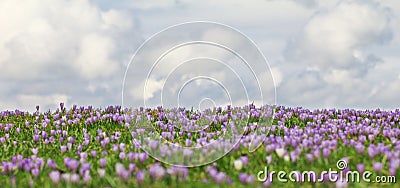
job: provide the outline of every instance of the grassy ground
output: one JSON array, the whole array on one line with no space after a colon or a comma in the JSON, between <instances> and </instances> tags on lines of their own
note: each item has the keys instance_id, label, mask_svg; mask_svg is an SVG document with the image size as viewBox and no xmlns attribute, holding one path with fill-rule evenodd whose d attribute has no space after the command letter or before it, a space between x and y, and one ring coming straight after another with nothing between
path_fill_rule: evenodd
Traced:
<instances>
[{"instance_id":1,"label":"grassy ground","mask_svg":"<svg viewBox=\"0 0 400 188\"><path fill-rule=\"evenodd\" d=\"M360 171L361 166L373 174L369 177L373 182L376 176L383 176L387 178L399 178L400 173L398 169L400 142L398 111L388 112L377 111L331 110L310 111L306 109L278 107L274 109L275 112L273 122L262 134L267 137L256 151L249 153L248 146L252 137L251 133L243 131L243 138L231 152L213 163L197 167L177 169L170 165L160 163L150 156L141 158L137 156L147 154L135 145L132 134L136 122L127 122L125 114L134 117L137 112L123 110L117 106L100 109L86 107L66 109L62 107L56 111L39 113L3 112L0 117L0 137L1 145L0 159L3 163L0 168L0 187L206 187L325 187L399 187L398 183L363 182L361 178L359 183L317 182L291 182L288 175L284 176L289 182L280 182L276 174L281 170L288 174L293 171L313 171L319 174L330 169L340 172L337 166L337 161L344 160L349 167L343 170ZM258 123L257 129L264 126L260 121L265 109L248 106L241 109L249 115L246 126ZM150 124L160 133L164 131L156 122L161 121L168 124L168 117L160 115L168 110L154 110L143 111L150 119ZM200 135L179 135L175 127L172 142L183 144L188 138L195 144ZM276 171L273 182L259 182L256 175L267 166L269 172ZM205 132L210 133L223 130L224 122L234 121L228 116L226 120L219 120L212 124ZM215 117L226 117L229 110L224 109L214 112ZM196 121L195 111L185 111L187 119ZM75 169L66 159L78 159L79 165ZM99 169L105 169L105 174L102 178L99 174ZM60 176L49 176L50 172L58 172ZM70 176L74 174L77 176L76 183ZM101 159L107 161L103 167L100 163ZM122 164L124 169L117 169L117 164ZM139 172L144 172L145 177L138 177ZM241 168L235 167L235 162L241 164ZM157 164L162 168L154 168Z\"/></svg>"}]
</instances>

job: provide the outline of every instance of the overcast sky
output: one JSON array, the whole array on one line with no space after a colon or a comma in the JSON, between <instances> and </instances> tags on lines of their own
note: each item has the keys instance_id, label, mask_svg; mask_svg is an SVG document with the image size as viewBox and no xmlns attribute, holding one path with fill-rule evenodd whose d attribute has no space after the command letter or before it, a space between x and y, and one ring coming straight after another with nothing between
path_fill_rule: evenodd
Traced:
<instances>
[{"instance_id":1,"label":"overcast sky","mask_svg":"<svg viewBox=\"0 0 400 188\"><path fill-rule=\"evenodd\" d=\"M121 104L122 83L125 72L133 54L146 39L167 27L185 22L206 20L225 24L241 32L254 41L268 61L271 70L267 70L274 78L276 89L276 101L272 100L274 96L270 92L264 102L294 107L319 108L394 109L400 107L400 0L328 0L324 1L310 0L255 0L251 1L221 0L217 1L209 0L198 1L182 0L122 0L118 1L96 0L30 0L26 1L0 0L0 110L12 110L16 109L34 111L36 105L40 105L42 109L56 108L60 102L65 102L68 107L74 104L81 106L92 105L98 107ZM246 80L252 80L251 76L235 80L230 69L220 70L222 64L206 62L208 66L188 65L177 68L176 74L167 79L161 79L156 75L149 81L146 96L138 94L143 84L143 74L130 74L131 91L125 97L157 99L160 90L180 90L184 81L207 72L217 81L224 81L227 89L237 101L258 101L251 96L258 91L255 87L246 88L246 93L240 89L242 79L247 86ZM191 105L210 98L218 105L223 104L228 99L223 90L214 83L209 85L203 80L204 87L197 87L196 83L189 84L182 92L181 105ZM145 73L144 66L129 66L129 71ZM261 81L269 79L261 72L256 75ZM264 85L266 91L272 91L270 86L266 86ZM249 100L244 93L250 94ZM238 75L247 73L239 71ZM160 65L159 71L164 70ZM138 104L133 102L126 105ZM171 41L176 39L166 38Z\"/></svg>"}]
</instances>

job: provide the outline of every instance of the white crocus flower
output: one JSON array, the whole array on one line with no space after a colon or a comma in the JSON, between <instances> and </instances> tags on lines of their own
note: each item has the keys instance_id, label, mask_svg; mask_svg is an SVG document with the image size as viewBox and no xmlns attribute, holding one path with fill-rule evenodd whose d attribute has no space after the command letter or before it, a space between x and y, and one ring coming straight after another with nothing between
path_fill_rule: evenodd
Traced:
<instances>
[{"instance_id":1,"label":"white crocus flower","mask_svg":"<svg viewBox=\"0 0 400 188\"><path fill-rule=\"evenodd\" d=\"M285 155L284 158L285 161L289 161L290 159L289 155Z\"/></svg>"},{"instance_id":2,"label":"white crocus flower","mask_svg":"<svg viewBox=\"0 0 400 188\"><path fill-rule=\"evenodd\" d=\"M243 166L243 164L242 160L238 159L239 160L235 160L234 163L234 168L237 170L241 170Z\"/></svg>"},{"instance_id":3,"label":"white crocus flower","mask_svg":"<svg viewBox=\"0 0 400 188\"><path fill-rule=\"evenodd\" d=\"M277 148L275 151L279 158L282 158L285 153L285 152L284 148Z\"/></svg>"}]
</instances>

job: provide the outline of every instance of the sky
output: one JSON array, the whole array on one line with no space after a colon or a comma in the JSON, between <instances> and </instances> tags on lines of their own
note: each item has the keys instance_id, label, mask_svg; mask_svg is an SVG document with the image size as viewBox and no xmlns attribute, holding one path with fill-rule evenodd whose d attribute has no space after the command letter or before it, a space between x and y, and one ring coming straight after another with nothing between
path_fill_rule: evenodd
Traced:
<instances>
[{"instance_id":1,"label":"sky","mask_svg":"<svg viewBox=\"0 0 400 188\"><path fill-rule=\"evenodd\" d=\"M95 0L30 0L24 1L0 0L0 110L15 110L34 111L36 105L41 105L41 110L56 109L61 101L68 107L73 105L103 107L122 104L126 107L136 107L143 104L151 106L161 104L168 107L180 106L200 108L215 105L233 104L239 106L253 100L258 104L274 104L292 107L316 108L397 109L400 105L400 2L396 0L257 0L249 1L227 0L212 1L176 0L123 0L117 1ZM155 67L152 75L148 74L154 59L180 41L196 36L196 32L206 40L218 41L242 54L253 67L254 74L235 56L215 47L193 45L175 50ZM207 27L182 28L179 32L159 32L169 27L193 21L208 21L221 24L219 28ZM214 58L186 61L199 56ZM152 47L145 47L153 39ZM212 79L201 79L203 74ZM160 37L153 37L158 32ZM260 100L259 93L264 93Z\"/></svg>"}]
</instances>

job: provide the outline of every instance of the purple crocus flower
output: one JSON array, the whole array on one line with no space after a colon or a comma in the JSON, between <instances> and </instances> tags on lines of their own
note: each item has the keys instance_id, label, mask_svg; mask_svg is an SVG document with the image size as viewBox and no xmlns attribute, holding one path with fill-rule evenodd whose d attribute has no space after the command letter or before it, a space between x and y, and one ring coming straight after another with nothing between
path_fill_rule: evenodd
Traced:
<instances>
[{"instance_id":1,"label":"purple crocus flower","mask_svg":"<svg viewBox=\"0 0 400 188\"><path fill-rule=\"evenodd\" d=\"M56 164L52 159L48 159L47 162L47 164L50 168L55 169L56 169L57 165Z\"/></svg>"},{"instance_id":2,"label":"purple crocus flower","mask_svg":"<svg viewBox=\"0 0 400 188\"><path fill-rule=\"evenodd\" d=\"M47 132L46 131L42 131L42 138L45 139L47 138Z\"/></svg>"},{"instance_id":3,"label":"purple crocus flower","mask_svg":"<svg viewBox=\"0 0 400 188\"><path fill-rule=\"evenodd\" d=\"M97 151L95 150L91 150L91 152L90 152L92 156L92 157L96 158L97 154Z\"/></svg>"},{"instance_id":4,"label":"purple crocus flower","mask_svg":"<svg viewBox=\"0 0 400 188\"><path fill-rule=\"evenodd\" d=\"M31 158L33 161L37 160L37 156L36 155L32 155Z\"/></svg>"},{"instance_id":5,"label":"purple crocus flower","mask_svg":"<svg viewBox=\"0 0 400 188\"><path fill-rule=\"evenodd\" d=\"M248 183L247 182L247 174L245 173L240 173L239 175L239 179L242 184Z\"/></svg>"},{"instance_id":6,"label":"purple crocus flower","mask_svg":"<svg viewBox=\"0 0 400 188\"><path fill-rule=\"evenodd\" d=\"M389 168L392 169L398 169L400 165L400 159L398 158L394 158L390 160L389 163Z\"/></svg>"},{"instance_id":7,"label":"purple crocus flower","mask_svg":"<svg viewBox=\"0 0 400 188\"><path fill-rule=\"evenodd\" d=\"M60 179L60 172L58 171L53 171L49 173L49 175L50 179L54 182L52 183L58 184L58 183Z\"/></svg>"},{"instance_id":8,"label":"purple crocus flower","mask_svg":"<svg viewBox=\"0 0 400 188\"><path fill-rule=\"evenodd\" d=\"M151 140L150 139L149 144L150 149L155 150L158 148L158 141L156 140Z\"/></svg>"},{"instance_id":9,"label":"purple crocus flower","mask_svg":"<svg viewBox=\"0 0 400 188\"><path fill-rule=\"evenodd\" d=\"M186 147L188 147L192 145L192 141L190 139L186 139L185 144Z\"/></svg>"},{"instance_id":10,"label":"purple crocus flower","mask_svg":"<svg viewBox=\"0 0 400 188\"><path fill-rule=\"evenodd\" d=\"M245 166L248 164L249 160L248 156L241 156L240 159L243 163L244 167Z\"/></svg>"},{"instance_id":11,"label":"purple crocus flower","mask_svg":"<svg viewBox=\"0 0 400 188\"><path fill-rule=\"evenodd\" d=\"M83 176L83 182L86 183L90 182L92 178L91 177L89 171L86 171Z\"/></svg>"},{"instance_id":12,"label":"purple crocus flower","mask_svg":"<svg viewBox=\"0 0 400 188\"><path fill-rule=\"evenodd\" d=\"M124 160L126 157L126 153L124 152L120 152L119 154L119 158L122 160Z\"/></svg>"},{"instance_id":13,"label":"purple crocus flower","mask_svg":"<svg viewBox=\"0 0 400 188\"><path fill-rule=\"evenodd\" d=\"M82 159L87 159L88 155L86 152L82 152L81 151L80 156Z\"/></svg>"},{"instance_id":14,"label":"purple crocus flower","mask_svg":"<svg viewBox=\"0 0 400 188\"><path fill-rule=\"evenodd\" d=\"M361 163L359 164L357 164L357 167L356 165L358 172L363 173L365 169L365 165Z\"/></svg>"},{"instance_id":15,"label":"purple crocus flower","mask_svg":"<svg viewBox=\"0 0 400 188\"><path fill-rule=\"evenodd\" d=\"M130 171L125 169L123 165L124 164L118 163L117 163L115 167L116 168L116 172L119 178L126 180L129 179L130 173Z\"/></svg>"},{"instance_id":16,"label":"purple crocus flower","mask_svg":"<svg viewBox=\"0 0 400 188\"><path fill-rule=\"evenodd\" d=\"M70 178L71 178L70 181L74 183L79 183L80 179L79 175L75 173L73 174L72 174Z\"/></svg>"},{"instance_id":17,"label":"purple crocus flower","mask_svg":"<svg viewBox=\"0 0 400 188\"><path fill-rule=\"evenodd\" d=\"M391 176L395 176L397 172L397 168L395 168L389 167L389 173Z\"/></svg>"},{"instance_id":18,"label":"purple crocus flower","mask_svg":"<svg viewBox=\"0 0 400 188\"><path fill-rule=\"evenodd\" d=\"M126 146L126 144L124 143L120 143L119 148L120 151L124 151Z\"/></svg>"},{"instance_id":19,"label":"purple crocus flower","mask_svg":"<svg viewBox=\"0 0 400 188\"><path fill-rule=\"evenodd\" d=\"M215 182L218 184L219 184L223 183L226 179L226 173L222 172L217 173L214 177L213 176Z\"/></svg>"},{"instance_id":20,"label":"purple crocus flower","mask_svg":"<svg viewBox=\"0 0 400 188\"><path fill-rule=\"evenodd\" d=\"M64 162L67 168L72 171L76 171L79 165L79 161L75 159L66 158L68 159L66 160L64 160Z\"/></svg>"},{"instance_id":21,"label":"purple crocus flower","mask_svg":"<svg viewBox=\"0 0 400 188\"><path fill-rule=\"evenodd\" d=\"M190 156L194 153L193 152L191 149L185 148L184 147L183 154L186 158L187 157L192 157Z\"/></svg>"},{"instance_id":22,"label":"purple crocus flower","mask_svg":"<svg viewBox=\"0 0 400 188\"><path fill-rule=\"evenodd\" d=\"M266 158L267 164L271 164L272 162L272 155L268 155Z\"/></svg>"},{"instance_id":23,"label":"purple crocus flower","mask_svg":"<svg viewBox=\"0 0 400 188\"><path fill-rule=\"evenodd\" d=\"M112 149L114 152L118 152L119 148L120 147L116 144L115 143L112 147Z\"/></svg>"},{"instance_id":24,"label":"purple crocus flower","mask_svg":"<svg viewBox=\"0 0 400 188\"><path fill-rule=\"evenodd\" d=\"M320 157L320 153L321 153L319 149L315 149L317 150L314 150L313 154L316 159L319 159Z\"/></svg>"},{"instance_id":25,"label":"purple crocus flower","mask_svg":"<svg viewBox=\"0 0 400 188\"><path fill-rule=\"evenodd\" d=\"M91 167L91 163L82 163L81 166L80 170L80 174L83 175L87 172L89 172Z\"/></svg>"},{"instance_id":26,"label":"purple crocus flower","mask_svg":"<svg viewBox=\"0 0 400 188\"><path fill-rule=\"evenodd\" d=\"M72 143L67 143L67 147L70 152L72 149Z\"/></svg>"},{"instance_id":27,"label":"purple crocus flower","mask_svg":"<svg viewBox=\"0 0 400 188\"><path fill-rule=\"evenodd\" d=\"M36 160L36 164L39 169L44 163L44 162L43 158L37 158Z\"/></svg>"},{"instance_id":28,"label":"purple crocus flower","mask_svg":"<svg viewBox=\"0 0 400 188\"><path fill-rule=\"evenodd\" d=\"M188 176L189 171L188 168L184 167L179 167L180 171L180 173L179 173L184 180L186 180Z\"/></svg>"},{"instance_id":29,"label":"purple crocus flower","mask_svg":"<svg viewBox=\"0 0 400 188\"><path fill-rule=\"evenodd\" d=\"M101 168L104 168L106 164L106 159L104 158L100 158L99 163Z\"/></svg>"},{"instance_id":30,"label":"purple crocus flower","mask_svg":"<svg viewBox=\"0 0 400 188\"><path fill-rule=\"evenodd\" d=\"M322 154L324 158L328 158L331 152L330 149L326 148L325 147L322 151Z\"/></svg>"},{"instance_id":31,"label":"purple crocus flower","mask_svg":"<svg viewBox=\"0 0 400 188\"><path fill-rule=\"evenodd\" d=\"M107 143L105 140L102 140L100 143L101 147L104 148L106 147Z\"/></svg>"},{"instance_id":32,"label":"purple crocus flower","mask_svg":"<svg viewBox=\"0 0 400 188\"><path fill-rule=\"evenodd\" d=\"M263 184L264 187L270 187L272 183L270 179L271 178L267 178L267 179Z\"/></svg>"},{"instance_id":33,"label":"purple crocus flower","mask_svg":"<svg viewBox=\"0 0 400 188\"><path fill-rule=\"evenodd\" d=\"M67 148L66 146L60 146L61 152L63 154L66 152Z\"/></svg>"},{"instance_id":34,"label":"purple crocus flower","mask_svg":"<svg viewBox=\"0 0 400 188\"><path fill-rule=\"evenodd\" d=\"M140 170L136 173L136 179L139 185L141 185L145 179L146 175L146 173L144 171Z\"/></svg>"},{"instance_id":35,"label":"purple crocus flower","mask_svg":"<svg viewBox=\"0 0 400 188\"><path fill-rule=\"evenodd\" d=\"M147 160L148 158L148 157L147 153L139 153L138 156L138 160L141 162L143 162Z\"/></svg>"},{"instance_id":36,"label":"purple crocus flower","mask_svg":"<svg viewBox=\"0 0 400 188\"><path fill-rule=\"evenodd\" d=\"M360 135L358 138L359 141L363 143L366 142L366 136L364 135Z\"/></svg>"},{"instance_id":37,"label":"purple crocus flower","mask_svg":"<svg viewBox=\"0 0 400 188\"><path fill-rule=\"evenodd\" d=\"M34 134L33 136L33 140L36 144L39 140L40 138L40 135Z\"/></svg>"},{"instance_id":38,"label":"purple crocus flower","mask_svg":"<svg viewBox=\"0 0 400 188\"><path fill-rule=\"evenodd\" d=\"M372 144L368 147L367 152L368 150L368 156L369 154L370 158L373 158L378 154L374 145Z\"/></svg>"},{"instance_id":39,"label":"purple crocus flower","mask_svg":"<svg viewBox=\"0 0 400 188\"><path fill-rule=\"evenodd\" d=\"M345 179L341 178L340 178L336 181L335 186L336 184L336 188L346 188L347 186L347 181Z\"/></svg>"},{"instance_id":40,"label":"purple crocus flower","mask_svg":"<svg viewBox=\"0 0 400 188\"><path fill-rule=\"evenodd\" d=\"M38 168L35 168L31 170L32 175L36 178L38 177L36 176L38 176L40 172Z\"/></svg>"},{"instance_id":41,"label":"purple crocus flower","mask_svg":"<svg viewBox=\"0 0 400 188\"><path fill-rule=\"evenodd\" d=\"M62 174L61 175L61 179L63 179L65 181L70 182L71 180L71 174L69 173L64 173Z\"/></svg>"},{"instance_id":42,"label":"purple crocus flower","mask_svg":"<svg viewBox=\"0 0 400 188\"><path fill-rule=\"evenodd\" d=\"M251 175L247 176L246 183L250 184L254 183L255 179L255 177L252 173Z\"/></svg>"},{"instance_id":43,"label":"purple crocus flower","mask_svg":"<svg viewBox=\"0 0 400 188\"><path fill-rule=\"evenodd\" d=\"M136 165L132 163L130 163L128 167L129 167L129 171L132 172L136 169Z\"/></svg>"},{"instance_id":44,"label":"purple crocus flower","mask_svg":"<svg viewBox=\"0 0 400 188\"><path fill-rule=\"evenodd\" d=\"M313 155L309 153L308 154L307 152L306 157L309 162L312 162L313 158Z\"/></svg>"},{"instance_id":45,"label":"purple crocus flower","mask_svg":"<svg viewBox=\"0 0 400 188\"><path fill-rule=\"evenodd\" d=\"M365 146L362 144L357 144L355 147L356 151L360 154L362 154L364 150Z\"/></svg>"},{"instance_id":46,"label":"purple crocus flower","mask_svg":"<svg viewBox=\"0 0 400 188\"><path fill-rule=\"evenodd\" d=\"M372 163L373 169L377 172L381 172L383 167L383 164L380 162L374 162Z\"/></svg>"},{"instance_id":47,"label":"purple crocus flower","mask_svg":"<svg viewBox=\"0 0 400 188\"><path fill-rule=\"evenodd\" d=\"M232 184L233 182L232 178L227 178L226 181L227 184Z\"/></svg>"},{"instance_id":48,"label":"purple crocus flower","mask_svg":"<svg viewBox=\"0 0 400 188\"><path fill-rule=\"evenodd\" d=\"M67 139L69 143L70 143L74 144L75 142L75 138L71 136L70 135Z\"/></svg>"},{"instance_id":49,"label":"purple crocus flower","mask_svg":"<svg viewBox=\"0 0 400 188\"><path fill-rule=\"evenodd\" d=\"M150 175L153 179L160 179L164 176L166 172L164 168L160 165L158 164L154 164L156 165L151 166L148 171L149 171Z\"/></svg>"},{"instance_id":50,"label":"purple crocus flower","mask_svg":"<svg viewBox=\"0 0 400 188\"><path fill-rule=\"evenodd\" d=\"M373 141L375 140L375 135L371 134L369 135L368 136L368 140Z\"/></svg>"},{"instance_id":51,"label":"purple crocus flower","mask_svg":"<svg viewBox=\"0 0 400 188\"><path fill-rule=\"evenodd\" d=\"M77 149L80 153L82 150L82 145L78 145Z\"/></svg>"},{"instance_id":52,"label":"purple crocus flower","mask_svg":"<svg viewBox=\"0 0 400 188\"><path fill-rule=\"evenodd\" d=\"M209 174L210 176L214 178L218 173L217 169L213 168L215 167L209 166L208 166L206 170Z\"/></svg>"},{"instance_id":53,"label":"purple crocus flower","mask_svg":"<svg viewBox=\"0 0 400 188\"><path fill-rule=\"evenodd\" d=\"M128 155L129 161L133 161L135 158L135 153L133 152L129 152Z\"/></svg>"}]
</instances>

